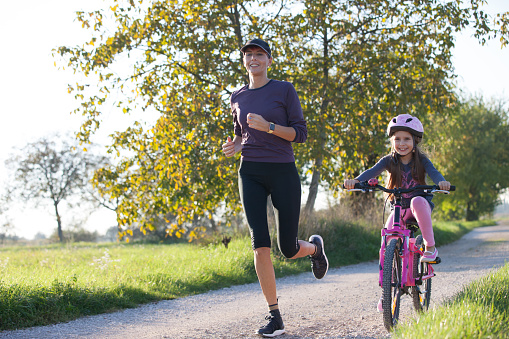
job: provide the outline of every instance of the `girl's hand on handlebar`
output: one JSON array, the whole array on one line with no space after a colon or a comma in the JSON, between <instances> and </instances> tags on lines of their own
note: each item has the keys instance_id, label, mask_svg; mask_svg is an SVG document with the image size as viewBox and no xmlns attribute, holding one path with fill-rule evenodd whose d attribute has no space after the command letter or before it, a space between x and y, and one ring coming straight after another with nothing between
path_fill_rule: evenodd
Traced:
<instances>
[{"instance_id":1,"label":"girl's hand on handlebar","mask_svg":"<svg viewBox=\"0 0 509 339\"><path fill-rule=\"evenodd\" d=\"M442 181L438 183L439 188L442 190L444 190L449 191L451 186L450 182L446 181Z\"/></svg>"},{"instance_id":2,"label":"girl's hand on handlebar","mask_svg":"<svg viewBox=\"0 0 509 339\"><path fill-rule=\"evenodd\" d=\"M345 189L354 189L355 184L360 182L356 179L347 179L344 181L344 185Z\"/></svg>"}]
</instances>

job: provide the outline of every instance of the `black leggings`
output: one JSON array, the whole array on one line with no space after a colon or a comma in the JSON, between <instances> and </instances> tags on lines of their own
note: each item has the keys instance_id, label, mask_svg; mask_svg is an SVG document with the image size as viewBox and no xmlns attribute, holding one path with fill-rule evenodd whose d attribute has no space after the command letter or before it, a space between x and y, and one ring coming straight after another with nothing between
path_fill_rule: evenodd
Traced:
<instances>
[{"instance_id":1,"label":"black leggings","mask_svg":"<svg viewBox=\"0 0 509 339\"><path fill-rule=\"evenodd\" d=\"M268 226L267 215L267 199L270 194L276 217L276 223L279 249L285 257L290 258L296 255L299 250L298 237L298 228L301 199L301 188L300 179L294 163L275 163L242 161L239 171L239 189L242 203L251 234L252 248L271 247L271 243Z\"/></svg>"}]
</instances>

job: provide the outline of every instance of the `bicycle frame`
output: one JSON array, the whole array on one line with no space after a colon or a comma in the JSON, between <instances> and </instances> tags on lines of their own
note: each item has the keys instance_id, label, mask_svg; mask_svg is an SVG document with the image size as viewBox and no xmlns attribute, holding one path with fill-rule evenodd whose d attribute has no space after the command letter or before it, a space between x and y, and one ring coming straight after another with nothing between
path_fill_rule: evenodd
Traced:
<instances>
[{"instance_id":1,"label":"bicycle frame","mask_svg":"<svg viewBox=\"0 0 509 339\"><path fill-rule=\"evenodd\" d=\"M402 208L403 194L419 190L432 193L437 192L449 193L449 191L441 191L438 186L430 186L422 185L409 188L400 188L388 189L379 185L377 179L370 179L369 181L355 184L355 188L348 191L358 191L367 192L378 190L393 194L395 200L394 204L393 223L381 229L381 245L379 255L379 284L382 289L383 324L389 332L398 322L400 307L400 299L403 294L412 295L414 308L418 311L422 311L428 308L431 294L431 278L435 276L432 264L440 263L439 257L434 262L420 263L420 257L424 255L422 247L422 236L414 237L414 231L418 230L417 223L404 220L401 214ZM451 186L451 190L455 190L455 186Z\"/></svg>"},{"instance_id":2,"label":"bicycle frame","mask_svg":"<svg viewBox=\"0 0 509 339\"><path fill-rule=\"evenodd\" d=\"M383 276L383 268L385 257L385 252L387 244L393 239L397 239L402 246L402 250L400 256L402 259L402 273L401 288L403 289L408 286L416 286L416 280L425 280L435 276L432 265L429 265L429 274L422 277L413 277L414 254L417 253L422 256L423 252L421 249L416 247L414 238L411 230L407 229L405 224L401 217L401 204L396 201L394 212L394 223L388 228L383 228L381 231L381 246L379 256L379 285L382 286Z\"/></svg>"},{"instance_id":3,"label":"bicycle frame","mask_svg":"<svg viewBox=\"0 0 509 339\"><path fill-rule=\"evenodd\" d=\"M415 237L413 237L413 231L407 229L404 221L401 216L402 204L402 194L411 192L416 189L423 189L427 192L431 193L438 192L448 194L450 191L442 191L436 186L417 186L413 188L406 189L402 188L388 189L379 185L377 179L371 179L362 185L356 183L356 188L348 191L360 191L365 192L377 189L394 195L395 199L394 210L394 218L392 226L388 228L384 227L381 231L381 246L379 254L379 285L382 286L383 276L383 267L384 263L386 246L393 239L398 240L402 246L400 256L402 259L402 275L400 288L404 289L410 286L415 286L417 280L423 281L431 278L435 276L434 270L432 264L428 264L428 274L421 277L413 277L414 267L414 256L416 253L422 256L424 254L422 250L415 245ZM455 190L455 186L451 186L451 191Z\"/></svg>"}]
</instances>

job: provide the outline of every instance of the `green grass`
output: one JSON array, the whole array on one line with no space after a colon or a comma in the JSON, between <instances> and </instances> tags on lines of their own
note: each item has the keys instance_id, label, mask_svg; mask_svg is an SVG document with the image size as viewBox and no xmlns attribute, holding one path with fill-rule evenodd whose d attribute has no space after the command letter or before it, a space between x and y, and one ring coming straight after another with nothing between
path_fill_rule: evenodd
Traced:
<instances>
[{"instance_id":1,"label":"green grass","mask_svg":"<svg viewBox=\"0 0 509 339\"><path fill-rule=\"evenodd\" d=\"M0 248L0 331L67 321L83 316L109 312L154 301L177 298L230 286L257 281L249 238L232 239L227 250L222 244L202 246L191 244L154 245L148 244L93 244L55 245L40 247L22 247ZM334 221L316 224L315 230L326 240L327 254L332 267L349 265L377 258L380 240L380 229ZM471 223L439 223L434 227L438 245L455 240L475 226ZM287 260L275 254L274 264L277 277L309 271L309 259Z\"/></svg>"},{"instance_id":2,"label":"green grass","mask_svg":"<svg viewBox=\"0 0 509 339\"><path fill-rule=\"evenodd\" d=\"M407 324L402 324L394 331L393 338L417 338L421 337L436 338L509 338L509 262L501 269L478 280L466 287L451 301L442 307L428 311Z\"/></svg>"},{"instance_id":3,"label":"green grass","mask_svg":"<svg viewBox=\"0 0 509 339\"><path fill-rule=\"evenodd\" d=\"M464 235L474 229L474 228L486 226L491 226L496 224L496 222L492 220L481 220L477 221L473 221L469 222L463 221L441 222L435 222L433 225L435 240L437 246L442 246L450 243L460 239Z\"/></svg>"}]
</instances>

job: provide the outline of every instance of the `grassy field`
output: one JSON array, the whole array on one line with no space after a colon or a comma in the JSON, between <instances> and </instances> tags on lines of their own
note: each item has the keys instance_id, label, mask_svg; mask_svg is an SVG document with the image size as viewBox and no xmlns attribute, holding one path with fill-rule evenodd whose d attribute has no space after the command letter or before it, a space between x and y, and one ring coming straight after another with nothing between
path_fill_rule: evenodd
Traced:
<instances>
[{"instance_id":1,"label":"grassy field","mask_svg":"<svg viewBox=\"0 0 509 339\"><path fill-rule=\"evenodd\" d=\"M476 281L463 289L452 301L441 307L423 314L408 324L401 325L394 331L393 338L417 338L421 337L436 338L509 338L509 262L503 268Z\"/></svg>"},{"instance_id":2,"label":"grassy field","mask_svg":"<svg viewBox=\"0 0 509 339\"><path fill-rule=\"evenodd\" d=\"M0 248L0 330L13 329L68 321L82 316L102 313L135 306L152 301L176 298L234 285L257 281L254 269L250 240L246 238L232 239L227 250L221 243L202 246L194 244L154 245L120 244L75 244L38 247L20 247ZM364 226L329 221L317 225L326 242L327 254L332 267L343 266L377 258L380 238L380 230ZM434 226L437 243L443 245L459 238L473 228L494 223L487 221L480 223L438 223ZM276 255L274 259L276 275L280 277L310 270L309 259L287 260Z\"/></svg>"}]
</instances>

